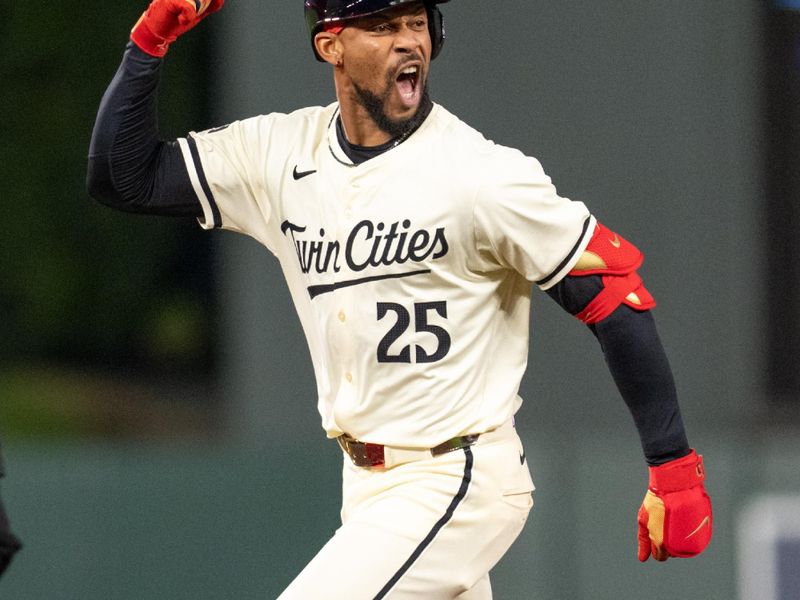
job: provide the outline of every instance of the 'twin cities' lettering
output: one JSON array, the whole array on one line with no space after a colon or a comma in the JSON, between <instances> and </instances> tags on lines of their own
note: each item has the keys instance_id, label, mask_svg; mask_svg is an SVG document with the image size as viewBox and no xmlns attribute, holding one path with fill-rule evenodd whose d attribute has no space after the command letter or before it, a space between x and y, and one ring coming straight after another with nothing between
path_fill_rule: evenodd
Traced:
<instances>
[{"instance_id":1,"label":"'twin cities' lettering","mask_svg":"<svg viewBox=\"0 0 800 600\"><path fill-rule=\"evenodd\" d=\"M376 224L368 220L361 221L353 227L346 240L343 257L348 268L354 272L359 272L369 267L387 266L397 264L402 264L408 261L421 262L430 257L437 259L446 255L449 250L444 227L438 228L432 233L424 229L410 231L411 221L407 219L387 226L381 222ZM281 233L290 235L303 273L307 273L313 270L317 273L341 272L341 245L338 240L306 239L302 235L308 227L296 225L287 220L281 224ZM325 238L325 229L319 229L319 238Z\"/></svg>"}]
</instances>

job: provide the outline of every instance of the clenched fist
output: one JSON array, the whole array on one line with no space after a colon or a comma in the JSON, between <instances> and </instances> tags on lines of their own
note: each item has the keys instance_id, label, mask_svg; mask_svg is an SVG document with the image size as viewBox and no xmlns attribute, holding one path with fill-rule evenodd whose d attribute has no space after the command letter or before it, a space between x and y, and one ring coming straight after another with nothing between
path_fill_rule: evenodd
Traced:
<instances>
[{"instance_id":1,"label":"clenched fist","mask_svg":"<svg viewBox=\"0 0 800 600\"><path fill-rule=\"evenodd\" d=\"M712 511L711 502L704 485L705 474L702 457L692 450L689 455L649 469L649 487L638 514L638 559L644 563L651 555L660 562L672 557L692 557L702 552L709 543L712 533Z\"/></svg>"},{"instance_id":2,"label":"clenched fist","mask_svg":"<svg viewBox=\"0 0 800 600\"><path fill-rule=\"evenodd\" d=\"M224 0L153 0L131 31L131 40L143 51L153 56L163 57L166 53L170 44L181 35L192 28L204 18L223 7Z\"/></svg>"}]
</instances>

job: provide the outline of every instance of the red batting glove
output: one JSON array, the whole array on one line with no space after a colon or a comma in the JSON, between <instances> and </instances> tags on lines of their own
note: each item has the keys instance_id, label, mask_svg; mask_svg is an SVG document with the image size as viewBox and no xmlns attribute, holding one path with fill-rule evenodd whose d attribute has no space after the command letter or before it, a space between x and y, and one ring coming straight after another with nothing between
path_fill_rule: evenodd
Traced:
<instances>
[{"instance_id":1,"label":"red batting glove","mask_svg":"<svg viewBox=\"0 0 800 600\"><path fill-rule=\"evenodd\" d=\"M644 563L650 556L659 561L664 561L671 557L692 557L702 552L708 544L712 535L712 511L711 502L704 486L705 475L702 458L692 450L689 455L649 469L649 487L638 513L638 560Z\"/></svg>"},{"instance_id":2,"label":"red batting glove","mask_svg":"<svg viewBox=\"0 0 800 600\"><path fill-rule=\"evenodd\" d=\"M131 40L143 51L153 56L163 57L166 53L170 44L181 35L192 28L204 18L223 7L224 0L153 0L131 31Z\"/></svg>"}]
</instances>

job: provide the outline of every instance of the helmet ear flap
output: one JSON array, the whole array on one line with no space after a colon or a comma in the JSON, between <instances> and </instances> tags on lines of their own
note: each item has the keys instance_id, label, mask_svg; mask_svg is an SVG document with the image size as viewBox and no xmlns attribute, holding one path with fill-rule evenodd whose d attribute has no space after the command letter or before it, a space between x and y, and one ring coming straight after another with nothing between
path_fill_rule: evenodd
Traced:
<instances>
[{"instance_id":1,"label":"helmet ear flap","mask_svg":"<svg viewBox=\"0 0 800 600\"><path fill-rule=\"evenodd\" d=\"M442 13L436 5L433 5L428 7L428 21L429 29L432 45L431 60L435 59L441 51L445 38L445 32Z\"/></svg>"}]
</instances>

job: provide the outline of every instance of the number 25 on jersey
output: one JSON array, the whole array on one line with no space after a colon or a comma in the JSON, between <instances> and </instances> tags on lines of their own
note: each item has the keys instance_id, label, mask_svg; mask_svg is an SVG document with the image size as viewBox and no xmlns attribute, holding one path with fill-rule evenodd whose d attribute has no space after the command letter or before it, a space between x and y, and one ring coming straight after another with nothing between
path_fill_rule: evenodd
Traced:
<instances>
[{"instance_id":1,"label":"number 25 on jersey","mask_svg":"<svg viewBox=\"0 0 800 600\"><path fill-rule=\"evenodd\" d=\"M413 307L413 331L429 333L436 337L437 345L435 349L430 355L421 345L415 345L415 363L432 363L440 360L446 356L451 346L451 339L449 333L440 326L428 323L431 310L441 318L447 319L447 305L445 301L415 303ZM387 302L378 302L377 307L377 320L382 320L392 311L396 316L396 321L379 343L377 351L377 359L379 363L411 363L411 348L409 344L403 346L397 354L389 354L390 348L394 343L402 338L408 329L412 327L411 314L402 304Z\"/></svg>"}]
</instances>

